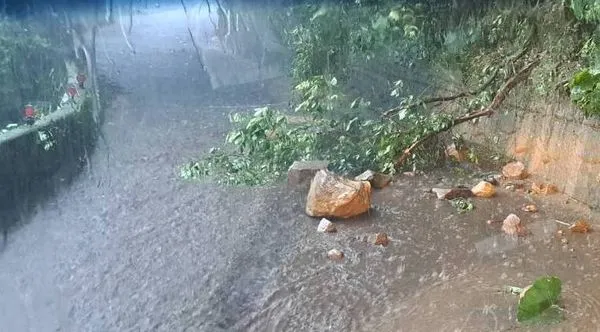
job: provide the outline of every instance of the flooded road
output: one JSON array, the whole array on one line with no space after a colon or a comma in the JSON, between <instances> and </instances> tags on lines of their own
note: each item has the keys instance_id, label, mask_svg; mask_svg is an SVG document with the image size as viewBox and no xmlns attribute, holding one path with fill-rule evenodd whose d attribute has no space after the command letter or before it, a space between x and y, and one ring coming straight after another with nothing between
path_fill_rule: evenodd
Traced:
<instances>
[{"instance_id":1,"label":"flooded road","mask_svg":"<svg viewBox=\"0 0 600 332\"><path fill-rule=\"evenodd\" d=\"M534 199L541 212L529 215L518 209L530 200L526 194L500 191L497 198L474 200L476 209L461 215L448 204L423 191L428 188L477 183L473 178L462 179L449 172L397 179L393 185L373 194L374 212L358 220L339 222L337 234L316 233L318 221L304 216L304 195L281 188L226 188L178 180L176 166L223 141L229 112L251 105L288 102L281 88L286 82L276 81L213 92L200 68L182 22L166 22L164 26L139 18L131 34L138 54L132 56L118 34L105 36L106 54L101 47L97 52L104 79L119 88L108 112L104 132L109 149L101 143L92 159L92 173L86 173L35 210L30 221L11 235L0 262L0 331L481 331L515 330L516 297L499 292L504 285L525 286L541 275L552 274L562 278L567 320L555 330L594 330L600 313L600 290L595 285L599 269L600 239L596 233L567 235L568 245L556 237L557 219L571 222L590 213L573 202L566 204L560 196ZM511 212L520 216L532 235L514 242L503 237L498 225L487 225L487 219L502 219ZM393 239L388 247L379 247L363 241L365 236L384 231ZM328 261L325 253L334 247L345 252L343 262Z\"/></svg>"}]
</instances>

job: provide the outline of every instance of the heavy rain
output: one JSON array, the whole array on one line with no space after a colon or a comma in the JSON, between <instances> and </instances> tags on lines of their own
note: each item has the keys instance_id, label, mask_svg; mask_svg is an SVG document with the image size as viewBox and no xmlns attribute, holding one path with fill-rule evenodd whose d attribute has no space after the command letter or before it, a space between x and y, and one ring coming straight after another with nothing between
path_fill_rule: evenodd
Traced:
<instances>
[{"instance_id":1,"label":"heavy rain","mask_svg":"<svg viewBox=\"0 0 600 332\"><path fill-rule=\"evenodd\" d=\"M0 9L0 226L0 331L518 331L596 331L600 312L600 238L595 231L600 219L600 144L599 59L600 3L596 0L545 1L373 0L313 2L220 0L51 2L38 0L4 1Z\"/></svg>"}]
</instances>

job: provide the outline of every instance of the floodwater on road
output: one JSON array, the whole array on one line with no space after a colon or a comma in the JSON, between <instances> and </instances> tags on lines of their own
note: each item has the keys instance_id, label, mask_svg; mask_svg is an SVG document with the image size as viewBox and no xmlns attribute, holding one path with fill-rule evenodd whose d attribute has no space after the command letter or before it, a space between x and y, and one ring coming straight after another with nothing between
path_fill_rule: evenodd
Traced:
<instances>
[{"instance_id":1,"label":"floodwater on road","mask_svg":"<svg viewBox=\"0 0 600 332\"><path fill-rule=\"evenodd\" d=\"M0 256L0 331L440 331L499 331L520 329L515 320L517 296L501 292L503 285L524 287L543 274L555 275L562 279L566 321L553 327L557 331L594 330L600 311L600 289L595 285L600 265L600 237L595 233L566 235L563 241L556 234L559 226L554 219L570 222L590 216L588 209L559 195L540 197L500 189L496 198L474 200L475 210L460 215L448 202L438 200L424 190L461 184L474 185L479 177L461 177L446 171L396 179L392 185L373 194L373 212L356 220L337 221L337 234L316 233L318 221L304 215L304 194L278 186L263 188L233 188L183 181L177 177L177 166L222 142L228 127L227 113L253 105L287 103L287 96L280 93L282 81L212 91L197 62L183 24L170 23L168 28L138 19L131 38L136 44L136 55L131 55L117 33L105 37L106 54L99 48L100 68L105 79L120 88L108 111L104 131L108 148L101 142L92 158L91 173L85 173L34 210L30 220L11 234L6 250ZM515 240L503 236L499 224L487 225L487 219L501 220L511 213L519 215L532 235ZM378 232L386 232L392 240L387 247L376 246L363 239ZM328 249L341 249L346 256L340 263L326 259ZM539 208L539 213L521 212L520 207L533 201Z\"/></svg>"}]
</instances>

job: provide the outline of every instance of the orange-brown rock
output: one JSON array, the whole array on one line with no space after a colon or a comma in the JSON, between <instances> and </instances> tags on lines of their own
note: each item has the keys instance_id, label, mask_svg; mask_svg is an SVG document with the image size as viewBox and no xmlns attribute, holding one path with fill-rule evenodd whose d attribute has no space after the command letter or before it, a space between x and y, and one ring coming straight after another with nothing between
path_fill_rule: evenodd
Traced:
<instances>
[{"instance_id":1,"label":"orange-brown rock","mask_svg":"<svg viewBox=\"0 0 600 332\"><path fill-rule=\"evenodd\" d=\"M377 233L375 236L374 244L376 245L387 246L389 243L389 239L386 233Z\"/></svg>"},{"instance_id":2,"label":"orange-brown rock","mask_svg":"<svg viewBox=\"0 0 600 332\"><path fill-rule=\"evenodd\" d=\"M476 197L478 197L489 198L494 196L496 192L494 185L490 183L485 181L481 181L475 186L471 189L471 190Z\"/></svg>"},{"instance_id":3,"label":"orange-brown rock","mask_svg":"<svg viewBox=\"0 0 600 332\"><path fill-rule=\"evenodd\" d=\"M371 184L367 181L355 181L338 176L326 170L320 170L316 174L311 183L307 199L306 212L309 216L316 217L327 217L348 218L360 215L368 211L370 207L371 193Z\"/></svg>"},{"instance_id":4,"label":"orange-brown rock","mask_svg":"<svg viewBox=\"0 0 600 332\"><path fill-rule=\"evenodd\" d=\"M558 192L558 188L555 185L551 184L547 184L543 183L538 185L537 183L533 183L531 187L531 191L536 194L544 195L548 195L553 194Z\"/></svg>"},{"instance_id":5,"label":"orange-brown rock","mask_svg":"<svg viewBox=\"0 0 600 332\"><path fill-rule=\"evenodd\" d=\"M519 180L523 179L527 177L527 172L525 166L522 162L518 161L514 162L509 163L502 168L502 173L505 178L513 180Z\"/></svg>"},{"instance_id":6,"label":"orange-brown rock","mask_svg":"<svg viewBox=\"0 0 600 332\"><path fill-rule=\"evenodd\" d=\"M574 224L569 227L569 228L572 232L579 233L588 233L591 229L591 225L585 220L579 220Z\"/></svg>"},{"instance_id":7,"label":"orange-brown rock","mask_svg":"<svg viewBox=\"0 0 600 332\"><path fill-rule=\"evenodd\" d=\"M457 161L460 162L465 161L467 158L467 153L466 149L457 149L456 145L454 144L450 144L452 145L447 146L445 150L445 153L448 158L453 158Z\"/></svg>"}]
</instances>

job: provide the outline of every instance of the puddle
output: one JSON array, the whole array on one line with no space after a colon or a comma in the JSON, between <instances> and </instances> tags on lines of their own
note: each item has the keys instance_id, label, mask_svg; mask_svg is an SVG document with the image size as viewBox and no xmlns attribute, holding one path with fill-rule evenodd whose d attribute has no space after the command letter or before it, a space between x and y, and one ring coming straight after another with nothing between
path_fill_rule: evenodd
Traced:
<instances>
[{"instance_id":1,"label":"puddle","mask_svg":"<svg viewBox=\"0 0 600 332\"><path fill-rule=\"evenodd\" d=\"M549 330L589 330L595 326L595 318L600 308L600 291L591 284L597 276L600 243L596 234L565 234L567 245L557 237L557 229L565 228L552 220L560 218L574 221L589 212L583 206L565 203L561 197L530 197L525 194L499 190L497 197L490 199L473 199L475 210L460 215L447 203L423 192L434 185L436 181L416 177L399 179L395 184L374 194L375 209L370 216L360 220L337 222L338 234L319 234L312 230L319 221L306 218L305 235L298 253L281 267L279 275L271 284L271 291L263 298L258 310L236 326L243 330L260 331L304 330L359 331L369 330L386 331L501 331L523 329L515 322L518 296L502 293L502 287L507 285L524 287L537 278L546 274L556 275L562 280L566 320ZM502 223L487 225L487 219L501 220L510 213L517 214L530 232L529 236L517 238L504 235L500 229ZM362 237L381 231L388 233L392 241L386 248L364 242ZM342 263L327 261L326 251L336 247L346 254ZM536 214L520 211L522 204L533 202L541 209ZM548 327L528 328L533 331L547 331Z\"/></svg>"}]
</instances>

